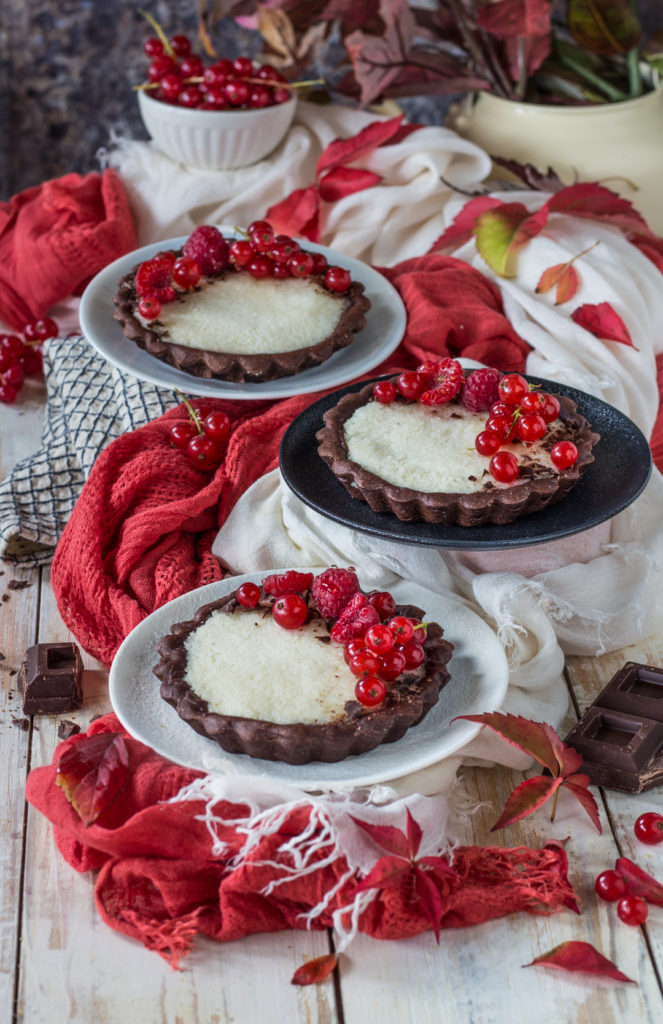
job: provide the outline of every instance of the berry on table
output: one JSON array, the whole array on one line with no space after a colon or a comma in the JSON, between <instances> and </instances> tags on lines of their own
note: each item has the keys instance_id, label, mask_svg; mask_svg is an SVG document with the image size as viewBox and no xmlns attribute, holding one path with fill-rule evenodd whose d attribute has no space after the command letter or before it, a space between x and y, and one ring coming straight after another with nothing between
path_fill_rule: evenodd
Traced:
<instances>
[{"instance_id":1,"label":"berry on table","mask_svg":"<svg viewBox=\"0 0 663 1024\"><path fill-rule=\"evenodd\" d=\"M221 410L216 410L209 413L203 420L203 432L215 442L219 446L225 445L229 437L231 429L231 423L229 415Z\"/></svg>"},{"instance_id":2,"label":"berry on table","mask_svg":"<svg viewBox=\"0 0 663 1024\"><path fill-rule=\"evenodd\" d=\"M197 426L190 420L179 420L174 422L169 425L169 435L172 446L182 451L186 450L189 441L198 434Z\"/></svg>"},{"instance_id":3,"label":"berry on table","mask_svg":"<svg viewBox=\"0 0 663 1024\"><path fill-rule=\"evenodd\" d=\"M259 586L253 582L247 581L238 587L236 593L236 599L241 606L248 608L255 608L259 603L261 596L261 590Z\"/></svg>"},{"instance_id":4,"label":"berry on table","mask_svg":"<svg viewBox=\"0 0 663 1024\"><path fill-rule=\"evenodd\" d=\"M634 833L637 839L641 842L648 845L655 845L663 843L663 816L656 812L646 812L638 817L634 825Z\"/></svg>"},{"instance_id":5,"label":"berry on table","mask_svg":"<svg viewBox=\"0 0 663 1024\"><path fill-rule=\"evenodd\" d=\"M56 322L51 318L46 317L29 323L25 327L23 333L26 341L44 341L57 336L59 328Z\"/></svg>"},{"instance_id":6,"label":"berry on table","mask_svg":"<svg viewBox=\"0 0 663 1024\"><path fill-rule=\"evenodd\" d=\"M212 439L207 437L203 434L195 434L187 443L185 452L192 462L204 468L214 468L221 462L221 453Z\"/></svg>"},{"instance_id":7,"label":"berry on table","mask_svg":"<svg viewBox=\"0 0 663 1024\"><path fill-rule=\"evenodd\" d=\"M648 906L645 900L640 897L631 895L626 895L621 898L617 904L617 914L621 921L630 926L637 926L643 924L648 916Z\"/></svg>"},{"instance_id":8,"label":"berry on table","mask_svg":"<svg viewBox=\"0 0 663 1024\"><path fill-rule=\"evenodd\" d=\"M597 894L602 900L610 902L615 902L625 896L627 891L625 879L615 870L606 870L598 875L595 881L595 890Z\"/></svg>"}]
</instances>

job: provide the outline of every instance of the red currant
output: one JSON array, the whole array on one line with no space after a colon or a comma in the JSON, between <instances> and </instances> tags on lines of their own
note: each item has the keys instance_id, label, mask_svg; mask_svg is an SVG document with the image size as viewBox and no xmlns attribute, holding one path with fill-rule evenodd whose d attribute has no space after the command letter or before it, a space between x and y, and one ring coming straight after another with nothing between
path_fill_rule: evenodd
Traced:
<instances>
[{"instance_id":1,"label":"red currant","mask_svg":"<svg viewBox=\"0 0 663 1024\"><path fill-rule=\"evenodd\" d=\"M184 256L177 259L173 265L172 271L173 281L180 287L184 289L190 289L195 287L201 279L201 270L199 264L194 260Z\"/></svg>"},{"instance_id":2,"label":"red currant","mask_svg":"<svg viewBox=\"0 0 663 1024\"><path fill-rule=\"evenodd\" d=\"M375 608L381 620L386 620L393 616L396 609L396 604L393 597L389 592L377 591L373 591L368 596L368 601L371 606Z\"/></svg>"},{"instance_id":3,"label":"red currant","mask_svg":"<svg viewBox=\"0 0 663 1024\"><path fill-rule=\"evenodd\" d=\"M201 59L198 55L189 54L181 62L179 66L180 73L183 78L201 77L203 72L203 64Z\"/></svg>"},{"instance_id":4,"label":"red currant","mask_svg":"<svg viewBox=\"0 0 663 1024\"><path fill-rule=\"evenodd\" d=\"M323 253L312 253L314 263L313 274L323 274L326 270L328 266L328 262Z\"/></svg>"},{"instance_id":5,"label":"red currant","mask_svg":"<svg viewBox=\"0 0 663 1024\"><path fill-rule=\"evenodd\" d=\"M162 307L158 299L150 297L144 297L138 302L137 309L138 313L146 320L155 320L161 315Z\"/></svg>"},{"instance_id":6,"label":"red currant","mask_svg":"<svg viewBox=\"0 0 663 1024\"><path fill-rule=\"evenodd\" d=\"M501 401L497 401L490 406L490 415L501 415L509 417L511 419L513 415L513 407L512 407Z\"/></svg>"},{"instance_id":7,"label":"red currant","mask_svg":"<svg viewBox=\"0 0 663 1024\"><path fill-rule=\"evenodd\" d=\"M249 581L242 584L237 588L236 597L238 603L244 607L251 608L256 607L260 600L261 596L261 590L259 586L254 583Z\"/></svg>"},{"instance_id":8,"label":"red currant","mask_svg":"<svg viewBox=\"0 0 663 1024\"><path fill-rule=\"evenodd\" d=\"M286 264L282 264L274 263L272 269L272 275L275 279L282 280L288 279L292 276Z\"/></svg>"},{"instance_id":9,"label":"red currant","mask_svg":"<svg viewBox=\"0 0 663 1024\"><path fill-rule=\"evenodd\" d=\"M265 81L274 82L282 82L286 80L282 76L271 64L262 64L253 73L252 77L255 77Z\"/></svg>"},{"instance_id":10,"label":"red currant","mask_svg":"<svg viewBox=\"0 0 663 1024\"><path fill-rule=\"evenodd\" d=\"M247 266L256 253L254 248L248 240L244 239L238 239L229 244L229 262L238 268L243 268Z\"/></svg>"},{"instance_id":11,"label":"red currant","mask_svg":"<svg viewBox=\"0 0 663 1024\"><path fill-rule=\"evenodd\" d=\"M345 644L344 655L346 662L348 662L357 654L366 649L363 639L357 638L352 638Z\"/></svg>"},{"instance_id":12,"label":"red currant","mask_svg":"<svg viewBox=\"0 0 663 1024\"><path fill-rule=\"evenodd\" d=\"M20 363L26 375L33 375L39 373L42 368L43 361L41 348L35 347L27 347L20 359Z\"/></svg>"},{"instance_id":13,"label":"red currant","mask_svg":"<svg viewBox=\"0 0 663 1024\"><path fill-rule=\"evenodd\" d=\"M403 645L412 638L414 629L411 620L404 616L396 616L386 624L394 636L395 641Z\"/></svg>"},{"instance_id":14,"label":"red currant","mask_svg":"<svg viewBox=\"0 0 663 1024\"><path fill-rule=\"evenodd\" d=\"M15 335L9 335L5 334L0 336L0 353L12 356L12 362L16 362L24 352L25 346L19 337Z\"/></svg>"},{"instance_id":15,"label":"red currant","mask_svg":"<svg viewBox=\"0 0 663 1024\"><path fill-rule=\"evenodd\" d=\"M546 423L542 416L536 413L527 413L518 419L516 425L516 435L525 443L532 443L540 439L546 433Z\"/></svg>"},{"instance_id":16,"label":"red currant","mask_svg":"<svg viewBox=\"0 0 663 1024\"><path fill-rule=\"evenodd\" d=\"M542 397L540 392L536 391L531 391L524 395L520 403L520 407L523 413L538 413L540 414L542 406Z\"/></svg>"},{"instance_id":17,"label":"red currant","mask_svg":"<svg viewBox=\"0 0 663 1024\"><path fill-rule=\"evenodd\" d=\"M475 440L475 448L480 455L486 456L490 456L496 453L502 445L502 438L499 434L492 430L484 430L478 434Z\"/></svg>"},{"instance_id":18,"label":"red currant","mask_svg":"<svg viewBox=\"0 0 663 1024\"><path fill-rule=\"evenodd\" d=\"M200 434L197 434L188 441L185 451L190 460L203 468L214 468L219 464L220 458L220 453L216 445L212 439Z\"/></svg>"},{"instance_id":19,"label":"red currant","mask_svg":"<svg viewBox=\"0 0 663 1024\"><path fill-rule=\"evenodd\" d=\"M239 77L252 77L253 71L253 63L251 59L245 56L239 56L232 61L232 69Z\"/></svg>"},{"instance_id":20,"label":"red currant","mask_svg":"<svg viewBox=\"0 0 663 1024\"><path fill-rule=\"evenodd\" d=\"M394 646L395 641L394 636L388 626L381 624L377 624L370 627L366 632L364 637L366 646L371 650L381 653L388 651Z\"/></svg>"},{"instance_id":21,"label":"red currant","mask_svg":"<svg viewBox=\"0 0 663 1024\"><path fill-rule=\"evenodd\" d=\"M578 455L578 450L572 442L562 441L554 445L550 453L551 460L554 466L559 470L564 470L570 467L576 462Z\"/></svg>"},{"instance_id":22,"label":"red currant","mask_svg":"<svg viewBox=\"0 0 663 1024\"><path fill-rule=\"evenodd\" d=\"M42 318L26 325L23 333L26 341L44 341L57 336L59 331L56 321L51 318Z\"/></svg>"},{"instance_id":23,"label":"red currant","mask_svg":"<svg viewBox=\"0 0 663 1024\"><path fill-rule=\"evenodd\" d=\"M409 401L416 401L427 388L427 381L425 375L421 374L416 371L406 371L398 375L396 382L396 387L401 396Z\"/></svg>"},{"instance_id":24,"label":"red currant","mask_svg":"<svg viewBox=\"0 0 663 1024\"><path fill-rule=\"evenodd\" d=\"M299 251L299 246L291 237L284 235L277 235L274 239L269 253L276 264L287 264L291 256Z\"/></svg>"},{"instance_id":25,"label":"red currant","mask_svg":"<svg viewBox=\"0 0 663 1024\"><path fill-rule=\"evenodd\" d=\"M143 44L143 51L147 57L153 58L162 54L163 54L164 50L162 41L156 37L148 37Z\"/></svg>"},{"instance_id":26,"label":"red currant","mask_svg":"<svg viewBox=\"0 0 663 1024\"><path fill-rule=\"evenodd\" d=\"M164 76L160 81L160 87L165 99L171 102L175 102L184 88L184 84L179 74L175 72L173 72Z\"/></svg>"},{"instance_id":27,"label":"red currant","mask_svg":"<svg viewBox=\"0 0 663 1024\"><path fill-rule=\"evenodd\" d=\"M250 89L246 82L239 80L231 79L224 86L225 93L231 106L240 107L247 103L250 93Z\"/></svg>"},{"instance_id":28,"label":"red currant","mask_svg":"<svg viewBox=\"0 0 663 1024\"><path fill-rule=\"evenodd\" d=\"M622 876L615 870L606 870L598 875L595 882L595 891L601 899L610 902L615 902L626 895L626 883Z\"/></svg>"},{"instance_id":29,"label":"red currant","mask_svg":"<svg viewBox=\"0 0 663 1024\"><path fill-rule=\"evenodd\" d=\"M304 623L308 615L308 608L305 600L299 594L287 594L277 599L272 606L272 615L275 621L280 626L285 629L299 629Z\"/></svg>"},{"instance_id":30,"label":"red currant","mask_svg":"<svg viewBox=\"0 0 663 1024\"><path fill-rule=\"evenodd\" d=\"M189 56L191 52L191 42L188 36L181 34L177 34L170 39L170 45L175 55L181 58Z\"/></svg>"},{"instance_id":31,"label":"red currant","mask_svg":"<svg viewBox=\"0 0 663 1024\"><path fill-rule=\"evenodd\" d=\"M262 252L268 252L274 242L274 232L270 223L265 220L257 220L250 224L247 231L252 244L257 251Z\"/></svg>"},{"instance_id":32,"label":"red currant","mask_svg":"<svg viewBox=\"0 0 663 1024\"><path fill-rule=\"evenodd\" d=\"M178 105L192 109L199 107L202 103L204 99L204 95L201 89L196 84L184 85L184 87L178 95Z\"/></svg>"},{"instance_id":33,"label":"red currant","mask_svg":"<svg viewBox=\"0 0 663 1024\"><path fill-rule=\"evenodd\" d=\"M248 99L248 104L251 109L261 109L273 105L273 92L267 85L253 84Z\"/></svg>"},{"instance_id":34,"label":"red currant","mask_svg":"<svg viewBox=\"0 0 663 1024\"><path fill-rule=\"evenodd\" d=\"M516 458L512 453L504 451L498 451L491 459L489 465L489 470L494 479L503 483L512 483L518 478L519 472L519 466Z\"/></svg>"},{"instance_id":35,"label":"red currant","mask_svg":"<svg viewBox=\"0 0 663 1024\"><path fill-rule=\"evenodd\" d=\"M420 621L421 620L412 619L413 631L412 640L418 644L423 646L426 640L427 632L426 624Z\"/></svg>"},{"instance_id":36,"label":"red currant","mask_svg":"<svg viewBox=\"0 0 663 1024\"><path fill-rule=\"evenodd\" d=\"M408 669L415 669L419 667L425 659L425 652L422 645L413 638L403 645L399 645L399 649L405 659L405 667Z\"/></svg>"},{"instance_id":37,"label":"red currant","mask_svg":"<svg viewBox=\"0 0 663 1024\"><path fill-rule=\"evenodd\" d=\"M540 397L542 401L540 412L547 424L558 418L560 411L560 404L558 399L553 395L546 393L541 393Z\"/></svg>"},{"instance_id":38,"label":"red currant","mask_svg":"<svg viewBox=\"0 0 663 1024\"><path fill-rule=\"evenodd\" d=\"M637 896L626 895L621 898L617 905L617 914L621 921L628 925L635 926L641 925L648 918L648 906L645 900Z\"/></svg>"},{"instance_id":39,"label":"red currant","mask_svg":"<svg viewBox=\"0 0 663 1024\"><path fill-rule=\"evenodd\" d=\"M376 400L382 404L390 404L395 400L397 392L396 387L392 381L380 381L374 385L373 394Z\"/></svg>"},{"instance_id":40,"label":"red currant","mask_svg":"<svg viewBox=\"0 0 663 1024\"><path fill-rule=\"evenodd\" d=\"M641 842L648 845L656 845L663 842L663 816L656 812L646 812L638 817L634 825L634 833L637 839Z\"/></svg>"},{"instance_id":41,"label":"red currant","mask_svg":"<svg viewBox=\"0 0 663 1024\"><path fill-rule=\"evenodd\" d=\"M225 110L229 108L229 103L224 91L220 88L214 87L207 87L205 91L205 98L200 109L217 110Z\"/></svg>"},{"instance_id":42,"label":"red currant","mask_svg":"<svg viewBox=\"0 0 663 1024\"><path fill-rule=\"evenodd\" d=\"M230 417L224 412L220 410L215 410L207 415L203 421L203 430L206 436L210 437L218 446L222 446L227 442L231 429L231 424Z\"/></svg>"},{"instance_id":43,"label":"red currant","mask_svg":"<svg viewBox=\"0 0 663 1024\"><path fill-rule=\"evenodd\" d=\"M375 676L370 676L359 680L358 681L355 688L355 695L359 703L366 707L373 707L382 703L386 694L386 688L384 682Z\"/></svg>"},{"instance_id":44,"label":"red currant","mask_svg":"<svg viewBox=\"0 0 663 1024\"><path fill-rule=\"evenodd\" d=\"M331 265L327 267L324 276L324 285L328 290L341 293L347 291L351 284L352 279L350 273L345 269L338 266Z\"/></svg>"},{"instance_id":45,"label":"red currant","mask_svg":"<svg viewBox=\"0 0 663 1024\"><path fill-rule=\"evenodd\" d=\"M0 384L0 402L7 404L12 404L18 395L19 389L5 384Z\"/></svg>"},{"instance_id":46,"label":"red currant","mask_svg":"<svg viewBox=\"0 0 663 1024\"><path fill-rule=\"evenodd\" d=\"M169 425L169 433L171 444L176 448L183 451L187 448L189 442L193 437L198 436L198 432L194 423L190 420L177 421Z\"/></svg>"},{"instance_id":47,"label":"red currant","mask_svg":"<svg viewBox=\"0 0 663 1024\"><path fill-rule=\"evenodd\" d=\"M519 374L509 374L501 379L498 385L498 392L502 401L511 406L515 406L519 404L524 396L529 392L529 385L527 380Z\"/></svg>"},{"instance_id":48,"label":"red currant","mask_svg":"<svg viewBox=\"0 0 663 1024\"><path fill-rule=\"evenodd\" d=\"M367 649L363 649L349 659L348 664L351 672L355 675L361 677L365 677L373 675L377 672L379 663L377 654Z\"/></svg>"},{"instance_id":49,"label":"red currant","mask_svg":"<svg viewBox=\"0 0 663 1024\"><path fill-rule=\"evenodd\" d=\"M378 657L378 676L386 681L393 681L403 672L406 666L406 658L402 651L395 647Z\"/></svg>"},{"instance_id":50,"label":"red currant","mask_svg":"<svg viewBox=\"0 0 663 1024\"><path fill-rule=\"evenodd\" d=\"M18 389L22 386L24 378L24 372L23 367L19 362L9 367L4 373L2 379L3 384L10 387L14 387Z\"/></svg>"},{"instance_id":51,"label":"red currant","mask_svg":"<svg viewBox=\"0 0 663 1024\"><path fill-rule=\"evenodd\" d=\"M502 414L491 414L486 421L486 431L494 432L503 441L507 440L513 428L513 418Z\"/></svg>"},{"instance_id":52,"label":"red currant","mask_svg":"<svg viewBox=\"0 0 663 1024\"><path fill-rule=\"evenodd\" d=\"M308 253L300 250L299 252L295 253L288 259L287 266L292 276L299 277L307 277L313 272L314 262L312 256Z\"/></svg>"},{"instance_id":53,"label":"red currant","mask_svg":"<svg viewBox=\"0 0 663 1024\"><path fill-rule=\"evenodd\" d=\"M263 279L272 276L274 265L268 256L263 253L256 253L249 262L246 268L249 274L256 279Z\"/></svg>"},{"instance_id":54,"label":"red currant","mask_svg":"<svg viewBox=\"0 0 663 1024\"><path fill-rule=\"evenodd\" d=\"M291 99L291 92L289 88L285 87L281 87L274 90L274 104L280 104L286 102Z\"/></svg>"},{"instance_id":55,"label":"red currant","mask_svg":"<svg viewBox=\"0 0 663 1024\"><path fill-rule=\"evenodd\" d=\"M173 58L163 53L155 56L148 67L147 76L150 82L159 82L165 75L169 74L175 70L176 64Z\"/></svg>"}]
</instances>

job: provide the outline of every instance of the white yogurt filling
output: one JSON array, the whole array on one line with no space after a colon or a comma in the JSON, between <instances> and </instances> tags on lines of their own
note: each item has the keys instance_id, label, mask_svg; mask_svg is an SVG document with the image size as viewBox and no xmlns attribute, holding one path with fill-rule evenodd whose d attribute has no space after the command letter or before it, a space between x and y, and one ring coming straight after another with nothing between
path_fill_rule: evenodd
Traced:
<instances>
[{"instance_id":1,"label":"white yogurt filling","mask_svg":"<svg viewBox=\"0 0 663 1024\"><path fill-rule=\"evenodd\" d=\"M497 487L511 486L494 481L488 470L490 458L479 454L475 447L476 435L485 429L487 413L476 413L457 403L449 403L436 407L425 406L416 402L408 403L394 402L387 405L372 400L357 409L343 426L349 459L390 484L426 493L470 493L481 490L488 479ZM505 450L512 451L520 461L534 458L555 472L548 454L536 443L527 447L520 445L505 445Z\"/></svg>"},{"instance_id":2,"label":"white yogurt filling","mask_svg":"<svg viewBox=\"0 0 663 1024\"><path fill-rule=\"evenodd\" d=\"M313 622L297 630L285 630L263 612L241 611L234 614L220 611L213 614L186 639L187 665L185 680L194 691L208 703L210 711L220 714L245 717L281 724L323 724L344 717L346 702L355 700L355 679L345 663L343 645L318 639L329 636L322 622Z\"/></svg>"},{"instance_id":3,"label":"white yogurt filling","mask_svg":"<svg viewBox=\"0 0 663 1024\"><path fill-rule=\"evenodd\" d=\"M221 279L203 280L199 290L182 294L178 301L163 304L159 320L168 333L171 342L184 346L222 353L242 355L255 355L290 352L319 343L332 334L348 301L337 298L312 279L254 279L247 273L233 273ZM150 325L139 317L143 324Z\"/></svg>"}]
</instances>

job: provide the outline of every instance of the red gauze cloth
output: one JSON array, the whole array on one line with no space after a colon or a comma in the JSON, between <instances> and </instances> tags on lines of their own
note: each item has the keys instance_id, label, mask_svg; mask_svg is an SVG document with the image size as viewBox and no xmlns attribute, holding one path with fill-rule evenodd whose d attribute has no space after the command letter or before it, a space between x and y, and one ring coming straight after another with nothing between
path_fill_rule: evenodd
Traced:
<instances>
[{"instance_id":1,"label":"red gauze cloth","mask_svg":"<svg viewBox=\"0 0 663 1024\"><path fill-rule=\"evenodd\" d=\"M209 406L227 411L234 423L225 461L212 477L170 446L168 423L187 416L183 406L112 442L98 458L57 547L52 569L52 584L62 618L85 649L108 665L125 636L150 612L183 593L222 577L222 569L209 551L217 532L241 494L260 476L277 467L279 443L286 428L303 409L321 397L320 393L294 397L275 403L210 400ZM408 261L383 272L402 294L408 317L407 333L396 353L366 376L416 366L422 359L461 355L478 359L504 370L523 370L528 347L505 318L498 289L474 269L454 258L435 254Z\"/></svg>"},{"instance_id":2,"label":"red gauze cloth","mask_svg":"<svg viewBox=\"0 0 663 1024\"><path fill-rule=\"evenodd\" d=\"M85 826L56 784L57 762L65 751L86 738L78 735L57 746L52 765L33 770L27 779L27 799L54 824L55 839L62 856L79 872L100 869L95 886L95 901L102 919L114 929L139 940L175 965L189 950L197 932L223 942L255 933L307 927L304 918L349 871L343 855L306 874L292 875L293 855L282 849L290 838L306 832L311 812L309 804L293 808L275 832L260 837L247 854L241 854L247 836L239 830L248 820L248 806L219 800L214 807L215 818L229 823L217 825L217 834L226 845L222 855L212 856L212 838L200 816L205 808L202 800L166 802L201 774L173 764L123 732L114 715L108 715L92 723L88 733L121 732L129 753L129 774L123 789L92 825ZM441 927L465 927L519 911L545 915L577 905L567 877L567 858L560 844L551 844L542 849L458 847L453 853L455 876L438 884L442 902ZM358 930L379 939L408 938L431 927L417 903L395 890L384 890L362 911ZM316 930L333 926L332 913L353 903L359 879L355 874L346 879L311 925ZM328 859L333 842L311 855L315 863ZM265 894L268 884L289 874L286 880ZM376 846L376 862L385 853Z\"/></svg>"},{"instance_id":3,"label":"red gauze cloth","mask_svg":"<svg viewBox=\"0 0 663 1024\"><path fill-rule=\"evenodd\" d=\"M27 323L44 316L53 305L73 294L77 294L94 275L114 260L137 247L137 238L123 184L115 171L107 169L103 174L93 173L82 176L72 173L21 192L7 202L0 202L0 319L19 330Z\"/></svg>"}]
</instances>

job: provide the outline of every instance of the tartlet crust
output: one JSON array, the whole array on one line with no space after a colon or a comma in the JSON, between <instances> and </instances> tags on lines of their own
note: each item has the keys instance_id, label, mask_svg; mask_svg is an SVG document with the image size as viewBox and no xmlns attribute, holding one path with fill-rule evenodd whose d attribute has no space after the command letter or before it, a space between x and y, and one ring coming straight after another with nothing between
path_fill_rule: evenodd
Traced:
<instances>
[{"instance_id":1,"label":"tartlet crust","mask_svg":"<svg viewBox=\"0 0 663 1024\"><path fill-rule=\"evenodd\" d=\"M446 666L453 653L453 645L443 638L443 628L438 624L429 622L424 649L427 657L419 669L405 672L393 683L388 684L386 697L378 708L363 708L356 700L346 703L344 717L334 722L322 724L289 723L283 724L210 712L208 703L195 693L185 678L187 658L185 643L188 636L215 613L243 614L246 610L239 605L234 593L200 608L191 620L174 624L156 647L161 659L152 670L161 681L161 695L196 732L213 740L229 753L244 753L256 758L293 764L304 764L314 761L333 762L371 750L381 744L397 741L412 727L422 720L438 700L440 692L450 679ZM410 605L398 607L397 614L423 618L422 610ZM310 617L320 619L318 613L311 609Z\"/></svg>"},{"instance_id":2,"label":"tartlet crust","mask_svg":"<svg viewBox=\"0 0 663 1024\"><path fill-rule=\"evenodd\" d=\"M592 449L601 437L578 411L575 403L566 396L556 396L560 403L560 425L549 427L541 444L549 451L559 440L571 440L578 448L578 458L573 467L554 473L533 458L521 468L521 476L517 482L507 487L498 487L489 476L482 490L469 493L422 492L388 483L349 458L344 435L344 424L359 407L372 400L374 383L370 383L360 390L347 394L323 416L324 426L316 435L320 455L353 498L364 501L376 512L393 514L402 521L434 523L472 527L488 523L499 525L509 523L521 516L536 512L564 498L594 459Z\"/></svg>"},{"instance_id":3,"label":"tartlet crust","mask_svg":"<svg viewBox=\"0 0 663 1024\"><path fill-rule=\"evenodd\" d=\"M138 265L118 281L118 290L114 298L114 318L121 324L125 336L151 355L177 369L201 378L226 380L232 382L262 382L293 375L322 363L336 351L348 346L354 339L355 334L364 328L371 303L365 294L363 284L354 280L346 293L328 293L344 307L334 330L328 337L313 345L288 352L259 355L245 355L217 352L180 345L170 340L167 332L157 319L148 327L135 315L139 298L134 284ZM238 272L230 270L210 279L222 287L224 278Z\"/></svg>"}]
</instances>

